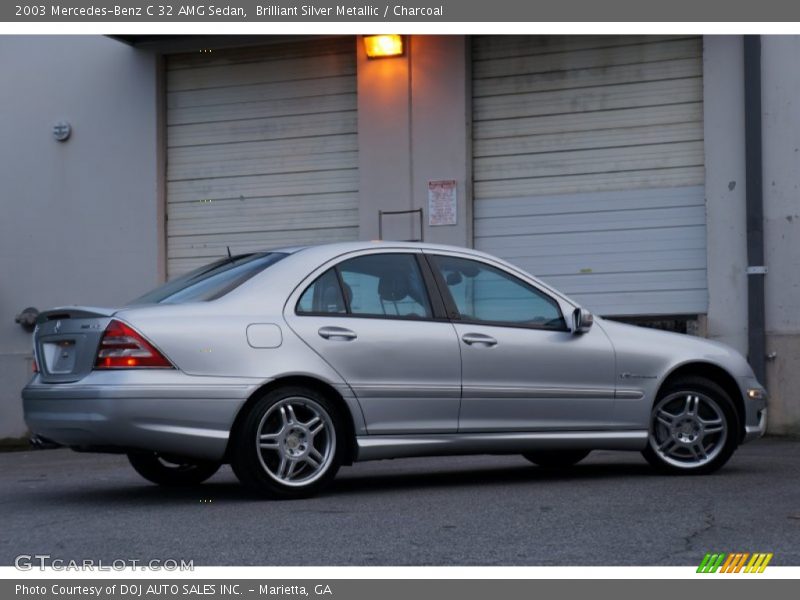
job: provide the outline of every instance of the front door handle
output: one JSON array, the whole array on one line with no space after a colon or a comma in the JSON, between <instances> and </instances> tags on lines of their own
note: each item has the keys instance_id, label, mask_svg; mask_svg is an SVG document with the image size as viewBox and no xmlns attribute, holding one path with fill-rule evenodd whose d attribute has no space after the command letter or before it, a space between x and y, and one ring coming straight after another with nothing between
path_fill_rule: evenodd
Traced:
<instances>
[{"instance_id":1,"label":"front door handle","mask_svg":"<svg viewBox=\"0 0 800 600\"><path fill-rule=\"evenodd\" d=\"M483 345L489 347L497 345L497 340L491 336L479 333L465 333L462 337L463 342L469 345Z\"/></svg>"},{"instance_id":2,"label":"front door handle","mask_svg":"<svg viewBox=\"0 0 800 600\"><path fill-rule=\"evenodd\" d=\"M327 326L319 329L318 334L323 338L335 341L349 341L357 338L357 334L353 331L345 328L333 326Z\"/></svg>"}]
</instances>

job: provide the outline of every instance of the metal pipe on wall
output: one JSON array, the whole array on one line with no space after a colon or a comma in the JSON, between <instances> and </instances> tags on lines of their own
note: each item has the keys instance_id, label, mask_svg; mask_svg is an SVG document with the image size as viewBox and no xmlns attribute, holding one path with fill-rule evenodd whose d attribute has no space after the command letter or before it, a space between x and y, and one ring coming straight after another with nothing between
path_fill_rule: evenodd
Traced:
<instances>
[{"instance_id":1,"label":"metal pipe on wall","mask_svg":"<svg viewBox=\"0 0 800 600\"><path fill-rule=\"evenodd\" d=\"M748 301L748 360L757 378L762 384L766 384L765 370L766 360L765 323L765 288L764 281L766 274L764 255L763 214L762 123L761 94L761 40L759 35L744 35L744 75L746 206Z\"/></svg>"}]
</instances>

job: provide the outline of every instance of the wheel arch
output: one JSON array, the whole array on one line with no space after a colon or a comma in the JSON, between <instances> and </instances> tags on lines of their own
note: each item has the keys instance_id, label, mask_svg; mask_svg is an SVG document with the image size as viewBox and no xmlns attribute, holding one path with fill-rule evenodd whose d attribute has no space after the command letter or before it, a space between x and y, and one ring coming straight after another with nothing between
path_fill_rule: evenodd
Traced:
<instances>
[{"instance_id":1,"label":"wheel arch","mask_svg":"<svg viewBox=\"0 0 800 600\"><path fill-rule=\"evenodd\" d=\"M317 378L306 375L288 375L279 377L264 384L254 391L239 409L230 429L230 434L225 453L225 462L230 462L230 453L234 434L251 407L257 400L270 391L287 386L299 386L311 388L321 393L332 400L339 408L342 414L345 428L345 438L347 442L342 464L349 465L355 461L357 450L355 427L352 413L347 403L338 390L329 383Z\"/></svg>"},{"instance_id":2,"label":"wheel arch","mask_svg":"<svg viewBox=\"0 0 800 600\"><path fill-rule=\"evenodd\" d=\"M661 383L654 398L654 404L661 396L663 390L678 380L689 377L695 377L709 380L721 387L729 396L734 405L737 419L737 430L739 434L739 443L743 439L745 432L745 409L743 396L735 377L722 367L716 364L704 361L693 361L675 366L666 376Z\"/></svg>"}]
</instances>

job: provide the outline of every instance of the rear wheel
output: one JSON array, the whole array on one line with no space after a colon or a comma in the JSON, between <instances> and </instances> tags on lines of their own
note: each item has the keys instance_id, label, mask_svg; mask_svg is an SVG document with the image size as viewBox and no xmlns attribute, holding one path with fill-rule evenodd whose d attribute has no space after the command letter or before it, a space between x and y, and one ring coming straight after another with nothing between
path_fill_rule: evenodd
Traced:
<instances>
[{"instance_id":1,"label":"rear wheel","mask_svg":"<svg viewBox=\"0 0 800 600\"><path fill-rule=\"evenodd\" d=\"M590 450L571 450L551 451L536 451L523 454L526 459L540 467L549 468L565 468L573 466L585 458L590 452Z\"/></svg>"},{"instance_id":2,"label":"rear wheel","mask_svg":"<svg viewBox=\"0 0 800 600\"><path fill-rule=\"evenodd\" d=\"M723 466L730 458L737 446L737 417L732 401L722 388L711 381L700 378L687 378L675 382L660 393L652 411L647 448L642 452L648 462L662 472L677 474L704 474L713 472Z\"/></svg>"},{"instance_id":3,"label":"rear wheel","mask_svg":"<svg viewBox=\"0 0 800 600\"><path fill-rule=\"evenodd\" d=\"M343 428L340 414L335 404L322 394L310 388L292 386L272 390L254 404L235 431L231 454L233 470L242 483L256 492L271 498L286 499L309 497L324 488L334 477L341 463L343 451Z\"/></svg>"},{"instance_id":4,"label":"rear wheel","mask_svg":"<svg viewBox=\"0 0 800 600\"><path fill-rule=\"evenodd\" d=\"M144 478L154 483L164 486L172 486L176 487L196 485L202 483L216 473L220 466L219 463L203 461L191 461L179 458L165 456L154 452L140 453L128 453L129 461L135 470Z\"/></svg>"}]
</instances>

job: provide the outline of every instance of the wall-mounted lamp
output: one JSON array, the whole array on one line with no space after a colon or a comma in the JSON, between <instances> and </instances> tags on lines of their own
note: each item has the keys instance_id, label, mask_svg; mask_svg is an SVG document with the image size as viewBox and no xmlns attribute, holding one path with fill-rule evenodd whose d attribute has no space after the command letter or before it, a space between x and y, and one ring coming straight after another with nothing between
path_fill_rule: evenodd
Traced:
<instances>
[{"instance_id":1,"label":"wall-mounted lamp","mask_svg":"<svg viewBox=\"0 0 800 600\"><path fill-rule=\"evenodd\" d=\"M27 307L15 317L15 322L21 326L25 331L30 332L34 330L39 312L35 307Z\"/></svg>"},{"instance_id":2,"label":"wall-mounted lamp","mask_svg":"<svg viewBox=\"0 0 800 600\"><path fill-rule=\"evenodd\" d=\"M402 56L404 52L403 36L395 34L387 35L367 35L363 37L365 50L367 57L371 59L378 58L384 58Z\"/></svg>"}]
</instances>

